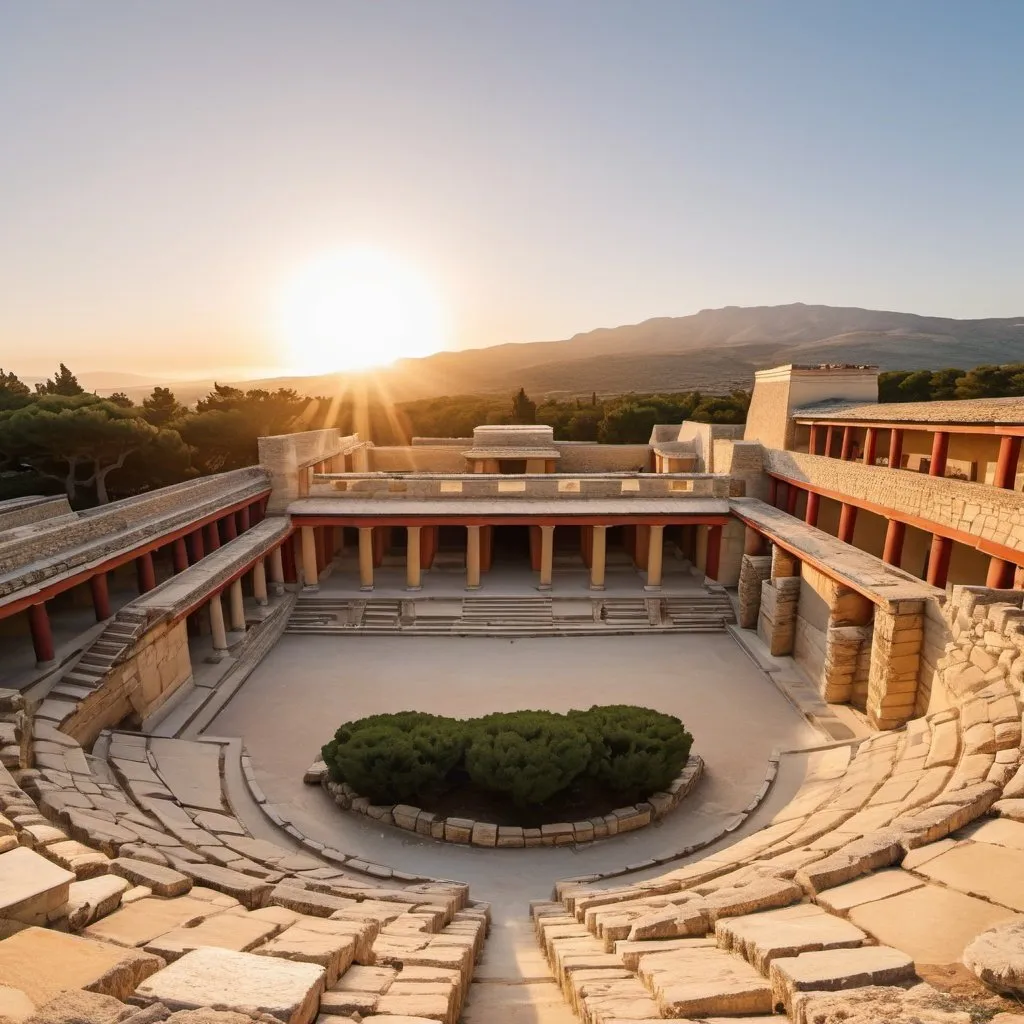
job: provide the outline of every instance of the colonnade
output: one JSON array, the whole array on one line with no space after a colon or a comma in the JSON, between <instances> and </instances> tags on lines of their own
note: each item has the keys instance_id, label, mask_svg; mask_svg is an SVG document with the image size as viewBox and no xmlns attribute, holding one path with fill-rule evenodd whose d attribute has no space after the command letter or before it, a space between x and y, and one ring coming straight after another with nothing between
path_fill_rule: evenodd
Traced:
<instances>
[{"instance_id":1,"label":"colonnade","mask_svg":"<svg viewBox=\"0 0 1024 1024\"><path fill-rule=\"evenodd\" d=\"M386 532L396 528L405 530L405 579L407 591L419 591L422 587L422 573L432 566L438 545L438 525L409 524L402 527L358 525L358 565L360 589L370 592L375 587L375 571L383 562ZM302 525L299 530L298 550L304 584L308 587L316 586L324 569L331 561L336 550L333 538L342 532L336 527ZM631 526L636 532L633 555L636 562L645 572L645 589L658 590L662 585L664 557L664 524L641 524ZM503 524L459 524L466 532L465 563L465 585L468 590L480 589L483 573L491 569L494 526ZM581 554L590 576L590 590L605 590L608 524L588 523L581 526ZM551 523L529 524L531 568L537 573L537 590L551 590L553 576L556 525ZM719 571L722 530L721 524L710 524L708 528L706 575L715 580Z\"/></svg>"},{"instance_id":2,"label":"colonnade","mask_svg":"<svg viewBox=\"0 0 1024 1024\"><path fill-rule=\"evenodd\" d=\"M821 496L816 492L789 481L779 480L773 477L769 483L769 503L791 515L797 515L800 494L807 494L803 520L810 526L818 527ZM951 537L932 531L925 575L926 582L941 589L947 584L954 541ZM893 516L886 516L886 531L881 561L898 568L901 566L908 521ZM1016 563L996 556L990 556L985 586L998 589L1010 589L1014 587ZM840 509L837 538L845 543L853 545L859 508L855 503L845 501L840 503Z\"/></svg>"},{"instance_id":3,"label":"colonnade","mask_svg":"<svg viewBox=\"0 0 1024 1024\"><path fill-rule=\"evenodd\" d=\"M91 601L96 621L103 622L113 614L110 594L109 573L130 561L134 564L137 592L141 596L157 587L155 555L169 547L172 575L176 575L200 561L207 553L217 549L262 520L265 514L265 499L261 498L170 538L165 538L132 556L128 555L94 572L88 579ZM48 598L31 605L27 609L29 627L38 668L45 668L52 664L56 658L53 630L47 603L58 594L51 594ZM86 581L79 580L68 583L67 590Z\"/></svg>"}]
</instances>

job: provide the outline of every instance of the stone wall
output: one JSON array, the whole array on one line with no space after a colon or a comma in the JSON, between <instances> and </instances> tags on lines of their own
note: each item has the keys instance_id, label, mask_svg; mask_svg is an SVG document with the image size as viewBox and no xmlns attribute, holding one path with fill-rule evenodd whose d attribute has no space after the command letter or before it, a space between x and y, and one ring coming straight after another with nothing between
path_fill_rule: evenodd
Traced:
<instances>
[{"instance_id":1,"label":"stone wall","mask_svg":"<svg viewBox=\"0 0 1024 1024\"><path fill-rule=\"evenodd\" d=\"M360 445L358 435L342 436L337 428L332 428L258 438L259 464L269 475L272 491L268 512L282 512L289 502L299 496L301 485L300 474L309 467Z\"/></svg>"},{"instance_id":2,"label":"stone wall","mask_svg":"<svg viewBox=\"0 0 1024 1024\"><path fill-rule=\"evenodd\" d=\"M748 441L758 441L767 448L785 449L790 439L791 422L789 416L789 403L790 383L788 377L775 380L764 380L756 379L747 416L743 438Z\"/></svg>"},{"instance_id":3,"label":"stone wall","mask_svg":"<svg viewBox=\"0 0 1024 1024\"><path fill-rule=\"evenodd\" d=\"M371 472L419 472L453 474L465 473L467 469L467 461L463 453L471 446L471 441L465 441L465 446L429 445L423 444L407 446L382 447L376 446L369 450Z\"/></svg>"},{"instance_id":4,"label":"stone wall","mask_svg":"<svg viewBox=\"0 0 1024 1024\"><path fill-rule=\"evenodd\" d=\"M186 621L160 623L144 635L125 661L114 666L105 676L103 684L79 703L73 715L62 723L61 730L85 747L89 747L103 729L116 724L133 715L142 723L159 708L182 686L192 679Z\"/></svg>"},{"instance_id":5,"label":"stone wall","mask_svg":"<svg viewBox=\"0 0 1024 1024\"><path fill-rule=\"evenodd\" d=\"M704 472L724 472L716 468L715 455L715 444L720 440L731 441L742 440L746 426L742 424L714 424L685 421L678 428L677 436L671 440L682 442L690 442L698 459L697 468Z\"/></svg>"},{"instance_id":6,"label":"stone wall","mask_svg":"<svg viewBox=\"0 0 1024 1024\"><path fill-rule=\"evenodd\" d=\"M1024 547L1024 495L1018 492L945 478L934 478L924 475L796 452L766 451L766 468L773 473L897 512L903 515L957 530L974 538L977 542L986 541L1016 549Z\"/></svg>"},{"instance_id":7,"label":"stone wall","mask_svg":"<svg viewBox=\"0 0 1024 1024\"><path fill-rule=\"evenodd\" d=\"M62 495L58 497L34 496L0 502L0 534L9 529L63 516L70 516L74 515L66 497Z\"/></svg>"},{"instance_id":8,"label":"stone wall","mask_svg":"<svg viewBox=\"0 0 1024 1024\"><path fill-rule=\"evenodd\" d=\"M649 472L652 465L652 453L648 444L625 444L621 445L556 441L553 446L562 454L556 466L559 473Z\"/></svg>"}]
</instances>

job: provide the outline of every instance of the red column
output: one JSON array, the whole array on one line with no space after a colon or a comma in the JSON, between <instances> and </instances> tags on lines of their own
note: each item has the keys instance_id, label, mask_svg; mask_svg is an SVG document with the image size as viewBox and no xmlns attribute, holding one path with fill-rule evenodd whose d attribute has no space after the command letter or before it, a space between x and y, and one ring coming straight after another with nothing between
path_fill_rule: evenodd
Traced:
<instances>
[{"instance_id":1,"label":"red column","mask_svg":"<svg viewBox=\"0 0 1024 1024\"><path fill-rule=\"evenodd\" d=\"M390 527L375 527L373 530L373 564L375 568L379 568L383 563L384 558L390 545Z\"/></svg>"},{"instance_id":2,"label":"red column","mask_svg":"<svg viewBox=\"0 0 1024 1024\"><path fill-rule=\"evenodd\" d=\"M593 545L593 526L580 526L580 542L581 559L584 565L588 569L592 567Z\"/></svg>"},{"instance_id":3,"label":"red column","mask_svg":"<svg viewBox=\"0 0 1024 1024\"><path fill-rule=\"evenodd\" d=\"M107 573L100 572L89 579L96 620L103 621L111 616L111 608L110 604Z\"/></svg>"},{"instance_id":4,"label":"red column","mask_svg":"<svg viewBox=\"0 0 1024 1024\"><path fill-rule=\"evenodd\" d=\"M825 443L825 448L823 454L826 456L831 457L832 453L834 432L834 427L830 425L826 428Z\"/></svg>"},{"instance_id":5,"label":"red column","mask_svg":"<svg viewBox=\"0 0 1024 1024\"><path fill-rule=\"evenodd\" d=\"M985 586L996 589L1013 589L1016 566L1013 562L1007 561L993 556L990 560Z\"/></svg>"},{"instance_id":6,"label":"red column","mask_svg":"<svg viewBox=\"0 0 1024 1024\"><path fill-rule=\"evenodd\" d=\"M768 502L772 507L777 507L778 497L778 482L776 478L770 476L769 481Z\"/></svg>"},{"instance_id":7,"label":"red column","mask_svg":"<svg viewBox=\"0 0 1024 1024\"><path fill-rule=\"evenodd\" d=\"M297 582L296 560L295 558L294 541L295 533L291 537L281 544L283 576L286 583L293 584Z\"/></svg>"},{"instance_id":8,"label":"red column","mask_svg":"<svg viewBox=\"0 0 1024 1024\"><path fill-rule=\"evenodd\" d=\"M55 658L55 651L50 622L45 603L28 606L28 615L33 644L38 666L43 666L53 662Z\"/></svg>"},{"instance_id":9,"label":"red column","mask_svg":"<svg viewBox=\"0 0 1024 1024\"><path fill-rule=\"evenodd\" d=\"M136 558L135 562L139 593L144 594L156 587L155 573L152 554L151 552L146 552Z\"/></svg>"},{"instance_id":10,"label":"red column","mask_svg":"<svg viewBox=\"0 0 1024 1024\"><path fill-rule=\"evenodd\" d=\"M207 524L206 529L206 536L207 548L211 553L220 548L220 536L217 522L215 521Z\"/></svg>"},{"instance_id":11,"label":"red column","mask_svg":"<svg viewBox=\"0 0 1024 1024\"><path fill-rule=\"evenodd\" d=\"M800 492L799 488L791 483L787 485L787 513L792 516L796 514L797 504Z\"/></svg>"},{"instance_id":12,"label":"red column","mask_svg":"<svg viewBox=\"0 0 1024 1024\"><path fill-rule=\"evenodd\" d=\"M185 540L182 536L174 540L172 544L172 556L173 570L175 574L182 572L188 568L188 554Z\"/></svg>"},{"instance_id":13,"label":"red column","mask_svg":"<svg viewBox=\"0 0 1024 1024\"><path fill-rule=\"evenodd\" d=\"M892 566L900 567L906 528L906 523L896 519L888 519L883 554L883 561Z\"/></svg>"},{"instance_id":14,"label":"red column","mask_svg":"<svg viewBox=\"0 0 1024 1024\"><path fill-rule=\"evenodd\" d=\"M240 532L244 532L251 528L251 516L249 506L246 506L238 511L239 528Z\"/></svg>"},{"instance_id":15,"label":"red column","mask_svg":"<svg viewBox=\"0 0 1024 1024\"><path fill-rule=\"evenodd\" d=\"M937 535L933 535L929 556L927 572L927 582L932 585L941 588L945 587L947 580L952 544L952 539Z\"/></svg>"},{"instance_id":16,"label":"red column","mask_svg":"<svg viewBox=\"0 0 1024 1024\"><path fill-rule=\"evenodd\" d=\"M493 561L493 533L494 527L490 525L480 527L480 542L481 554L480 559L482 572L488 572L491 570Z\"/></svg>"},{"instance_id":17,"label":"red column","mask_svg":"<svg viewBox=\"0 0 1024 1024\"><path fill-rule=\"evenodd\" d=\"M330 560L328 553L327 544L326 527L314 527L315 546L317 561L318 573L323 571L326 567Z\"/></svg>"},{"instance_id":18,"label":"red column","mask_svg":"<svg viewBox=\"0 0 1024 1024\"><path fill-rule=\"evenodd\" d=\"M224 536L225 542L229 542L237 538L237 523L235 513L229 513L222 520L224 527Z\"/></svg>"},{"instance_id":19,"label":"red column","mask_svg":"<svg viewBox=\"0 0 1024 1024\"><path fill-rule=\"evenodd\" d=\"M640 525L636 527L636 538L634 559L635 565L639 568L646 570L648 565L648 560L650 540L650 527L646 525Z\"/></svg>"},{"instance_id":20,"label":"red column","mask_svg":"<svg viewBox=\"0 0 1024 1024\"><path fill-rule=\"evenodd\" d=\"M929 471L929 476L940 477L945 476L949 441L949 432L937 431L933 437L933 441Z\"/></svg>"},{"instance_id":21,"label":"red column","mask_svg":"<svg viewBox=\"0 0 1024 1024\"><path fill-rule=\"evenodd\" d=\"M843 434L840 458L845 461L850 460L852 452L853 429L850 425L843 427Z\"/></svg>"},{"instance_id":22,"label":"red column","mask_svg":"<svg viewBox=\"0 0 1024 1024\"><path fill-rule=\"evenodd\" d=\"M873 427L868 427L866 433L863 461L865 465L874 465L877 452L877 428Z\"/></svg>"},{"instance_id":23,"label":"red column","mask_svg":"<svg viewBox=\"0 0 1024 1024\"><path fill-rule=\"evenodd\" d=\"M769 552L768 540L754 528L748 526L745 528L744 549L744 553L751 555L763 555ZM694 529L693 527L686 527L687 530Z\"/></svg>"},{"instance_id":24,"label":"red column","mask_svg":"<svg viewBox=\"0 0 1024 1024\"><path fill-rule=\"evenodd\" d=\"M717 581L719 576L722 530L722 525L708 526L708 532L705 573L706 577Z\"/></svg>"},{"instance_id":25,"label":"red column","mask_svg":"<svg viewBox=\"0 0 1024 1024\"><path fill-rule=\"evenodd\" d=\"M1017 436L1005 436L1000 439L1000 445L994 481L994 486L1006 489L1014 489L1018 462L1020 457L1022 437Z\"/></svg>"},{"instance_id":26,"label":"red column","mask_svg":"<svg viewBox=\"0 0 1024 1024\"><path fill-rule=\"evenodd\" d=\"M817 451L819 436L819 428L817 424L811 424L809 431L809 440L808 449L810 454L818 454Z\"/></svg>"},{"instance_id":27,"label":"red column","mask_svg":"<svg viewBox=\"0 0 1024 1024\"><path fill-rule=\"evenodd\" d=\"M191 557L193 564L203 559L205 555L203 533L201 528L195 531L190 535L191 553Z\"/></svg>"},{"instance_id":28,"label":"red column","mask_svg":"<svg viewBox=\"0 0 1024 1024\"><path fill-rule=\"evenodd\" d=\"M808 491L805 515L805 521L808 525L816 527L818 519L820 504L820 496L817 492Z\"/></svg>"},{"instance_id":29,"label":"red column","mask_svg":"<svg viewBox=\"0 0 1024 1024\"><path fill-rule=\"evenodd\" d=\"M857 507L851 504L843 503L841 509L838 533L838 539L846 543L852 543L855 528L857 512Z\"/></svg>"},{"instance_id":30,"label":"red column","mask_svg":"<svg viewBox=\"0 0 1024 1024\"><path fill-rule=\"evenodd\" d=\"M250 527L258 524L264 517L264 508L262 499L255 502L247 508L249 517Z\"/></svg>"},{"instance_id":31,"label":"red column","mask_svg":"<svg viewBox=\"0 0 1024 1024\"><path fill-rule=\"evenodd\" d=\"M438 538L438 527L435 526L421 527L421 569L428 570L431 568L436 553Z\"/></svg>"},{"instance_id":32,"label":"red column","mask_svg":"<svg viewBox=\"0 0 1024 1024\"><path fill-rule=\"evenodd\" d=\"M901 464L903 448L904 432L902 428L892 428L890 436L889 463L889 468L901 468Z\"/></svg>"}]
</instances>

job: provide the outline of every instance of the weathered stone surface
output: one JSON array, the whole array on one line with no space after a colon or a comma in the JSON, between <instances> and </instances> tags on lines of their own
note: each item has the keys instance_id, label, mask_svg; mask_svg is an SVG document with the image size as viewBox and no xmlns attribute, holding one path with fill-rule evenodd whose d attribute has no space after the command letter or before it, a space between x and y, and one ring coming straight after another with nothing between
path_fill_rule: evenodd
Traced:
<instances>
[{"instance_id":1,"label":"weathered stone surface","mask_svg":"<svg viewBox=\"0 0 1024 1024\"><path fill-rule=\"evenodd\" d=\"M926 884L908 872L896 867L879 871L841 886L827 890L816 897L816 903L834 913L844 915L853 907L883 899Z\"/></svg>"},{"instance_id":2,"label":"weathered stone surface","mask_svg":"<svg viewBox=\"0 0 1024 1024\"><path fill-rule=\"evenodd\" d=\"M85 929L88 936L122 946L142 946L158 936L173 929L197 923L206 918L223 912L223 908L212 903L189 895L175 899L144 898L121 908Z\"/></svg>"},{"instance_id":3,"label":"weathered stone surface","mask_svg":"<svg viewBox=\"0 0 1024 1024\"><path fill-rule=\"evenodd\" d=\"M838 993L809 992L795 996L792 1014L794 1024L893 1024L973 1024L971 1013L951 1008L951 1002L948 996L925 984L919 984L907 989L890 986L871 986Z\"/></svg>"},{"instance_id":4,"label":"weathered stone surface","mask_svg":"<svg viewBox=\"0 0 1024 1024\"><path fill-rule=\"evenodd\" d=\"M794 957L806 952L857 947L868 938L860 928L813 905L802 904L797 906L718 921L716 928L717 944L742 956L763 974L767 974L770 962L782 957Z\"/></svg>"},{"instance_id":5,"label":"weathered stone surface","mask_svg":"<svg viewBox=\"0 0 1024 1024\"><path fill-rule=\"evenodd\" d=\"M90 848L75 840L67 840L47 845L44 849L46 857L63 868L74 873L77 878L82 879L106 873L108 869L109 859L103 854Z\"/></svg>"},{"instance_id":6,"label":"weathered stone surface","mask_svg":"<svg viewBox=\"0 0 1024 1024\"><path fill-rule=\"evenodd\" d=\"M260 879L223 867L206 863L189 863L176 859L175 867L196 882L235 898L248 909L256 909L265 905L273 887L273 883Z\"/></svg>"},{"instance_id":7,"label":"weathered stone surface","mask_svg":"<svg viewBox=\"0 0 1024 1024\"><path fill-rule=\"evenodd\" d=\"M317 965L211 948L202 948L190 952L145 980L136 990L136 998L144 1004L160 1002L172 1009L195 1009L212 1006L230 1009L254 1009L271 1015L286 1024L310 1024L316 1016L319 998L324 988L325 969Z\"/></svg>"},{"instance_id":8,"label":"weathered stone surface","mask_svg":"<svg viewBox=\"0 0 1024 1024\"><path fill-rule=\"evenodd\" d=\"M76 880L74 874L26 848L16 848L0 855L0 921L16 922L20 925L45 924L67 902L71 883Z\"/></svg>"},{"instance_id":9,"label":"weathered stone surface","mask_svg":"<svg viewBox=\"0 0 1024 1024\"><path fill-rule=\"evenodd\" d=\"M312 930L297 924L287 929L257 950L258 954L302 962L318 964L325 969L327 986L333 985L341 974L347 970L352 963L356 952L356 939L346 934L334 934L321 930Z\"/></svg>"},{"instance_id":10,"label":"weathered stone surface","mask_svg":"<svg viewBox=\"0 0 1024 1024\"><path fill-rule=\"evenodd\" d=\"M149 954L51 930L33 927L24 930L0 943L0 985L7 985L21 990L38 1006L47 1002L64 989L84 989L124 1000L128 998L139 984L163 966L163 960Z\"/></svg>"},{"instance_id":11,"label":"weathered stone surface","mask_svg":"<svg viewBox=\"0 0 1024 1024\"><path fill-rule=\"evenodd\" d=\"M135 1008L126 1005L114 997L87 991L69 990L60 993L43 1005L38 1007L31 1019L31 1024L115 1024L131 1015Z\"/></svg>"},{"instance_id":12,"label":"weathered stone surface","mask_svg":"<svg viewBox=\"0 0 1024 1024\"><path fill-rule=\"evenodd\" d=\"M277 932L279 927L274 923L252 918L247 914L222 913L205 919L193 927L177 928L162 934L149 941L144 948L149 952L160 956L168 962L172 962L191 950L207 946L244 952L255 948Z\"/></svg>"},{"instance_id":13,"label":"weathered stone surface","mask_svg":"<svg viewBox=\"0 0 1024 1024\"><path fill-rule=\"evenodd\" d=\"M1024 918L1000 924L983 932L967 945L963 953L963 963L987 985L998 992L1018 997L1024 993Z\"/></svg>"},{"instance_id":14,"label":"weathered stone surface","mask_svg":"<svg viewBox=\"0 0 1024 1024\"><path fill-rule=\"evenodd\" d=\"M811 893L818 893L842 884L875 870L898 862L903 854L900 832L883 829L853 841L840 850L797 871L795 881Z\"/></svg>"},{"instance_id":15,"label":"weathered stone surface","mask_svg":"<svg viewBox=\"0 0 1024 1024\"><path fill-rule=\"evenodd\" d=\"M920 873L958 891L980 896L1016 910L1024 911L1024 852L984 843L962 843L919 868Z\"/></svg>"},{"instance_id":16,"label":"weathered stone surface","mask_svg":"<svg viewBox=\"0 0 1024 1024\"><path fill-rule=\"evenodd\" d=\"M110 862L110 872L123 878L135 885L144 885L151 889L154 894L165 897L174 897L184 895L192 888L193 883L190 877L174 869L144 861L127 858L118 858Z\"/></svg>"},{"instance_id":17,"label":"weathered stone surface","mask_svg":"<svg viewBox=\"0 0 1024 1024\"><path fill-rule=\"evenodd\" d=\"M856 949L830 950L807 953L797 957L777 959L771 962L770 975L773 999L776 1007L791 1008L794 993L811 990L834 991L871 985L895 985L915 977L914 960L898 949L887 946L863 946Z\"/></svg>"},{"instance_id":18,"label":"weathered stone surface","mask_svg":"<svg viewBox=\"0 0 1024 1024\"><path fill-rule=\"evenodd\" d=\"M108 874L85 880L73 882L70 887L68 903L65 909L68 929L72 931L79 931L92 921L113 912L120 905L124 892L130 888L130 884L124 879Z\"/></svg>"},{"instance_id":19,"label":"weathered stone surface","mask_svg":"<svg viewBox=\"0 0 1024 1024\"><path fill-rule=\"evenodd\" d=\"M956 891L933 885L927 885L885 899L852 908L849 914L851 921L871 934L882 943L893 945L909 954L919 963L946 964L958 962L966 945L980 932L1000 922L1013 919L1015 915L1010 911Z\"/></svg>"}]
</instances>

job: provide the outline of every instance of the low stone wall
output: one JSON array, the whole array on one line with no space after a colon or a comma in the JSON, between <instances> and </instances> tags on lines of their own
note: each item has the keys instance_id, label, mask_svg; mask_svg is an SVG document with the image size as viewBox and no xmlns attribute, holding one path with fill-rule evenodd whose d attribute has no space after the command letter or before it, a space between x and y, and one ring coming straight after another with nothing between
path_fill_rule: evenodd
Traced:
<instances>
[{"instance_id":1,"label":"low stone wall","mask_svg":"<svg viewBox=\"0 0 1024 1024\"><path fill-rule=\"evenodd\" d=\"M57 497L34 496L0 502L0 533L10 529L47 520L51 520L57 517L74 515L66 496L61 495Z\"/></svg>"},{"instance_id":2,"label":"low stone wall","mask_svg":"<svg viewBox=\"0 0 1024 1024\"><path fill-rule=\"evenodd\" d=\"M652 452L650 446L645 444L623 445L577 442L567 442L555 441L554 445L562 457L558 461L558 472L563 473L584 473L650 471L652 464Z\"/></svg>"},{"instance_id":3,"label":"low stone wall","mask_svg":"<svg viewBox=\"0 0 1024 1024\"><path fill-rule=\"evenodd\" d=\"M359 796L349 785L331 782L322 761L314 763L304 776L306 783L322 785L338 806L389 825L445 842L491 848L528 848L546 846L577 845L640 829L670 813L693 790L703 773L703 760L697 755L690 755L686 766L665 792L653 793L647 801L613 810L607 814L580 821L548 824L537 828L505 826L458 817L445 818L411 805L374 805L367 798Z\"/></svg>"}]
</instances>

